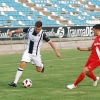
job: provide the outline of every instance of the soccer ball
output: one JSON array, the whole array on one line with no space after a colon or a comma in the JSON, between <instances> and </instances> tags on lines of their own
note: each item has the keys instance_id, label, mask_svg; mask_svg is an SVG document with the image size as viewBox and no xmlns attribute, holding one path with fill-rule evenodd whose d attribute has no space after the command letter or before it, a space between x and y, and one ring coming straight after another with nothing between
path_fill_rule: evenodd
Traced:
<instances>
[{"instance_id":1,"label":"soccer ball","mask_svg":"<svg viewBox=\"0 0 100 100\"><path fill-rule=\"evenodd\" d=\"M23 82L23 86L26 88L33 86L32 85L32 81L29 79L25 79Z\"/></svg>"}]
</instances>

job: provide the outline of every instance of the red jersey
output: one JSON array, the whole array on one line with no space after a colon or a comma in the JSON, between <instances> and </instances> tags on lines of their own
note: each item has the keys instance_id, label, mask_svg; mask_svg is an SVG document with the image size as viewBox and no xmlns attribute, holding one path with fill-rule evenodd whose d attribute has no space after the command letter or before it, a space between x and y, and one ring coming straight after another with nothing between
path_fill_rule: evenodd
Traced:
<instances>
[{"instance_id":1,"label":"red jersey","mask_svg":"<svg viewBox=\"0 0 100 100\"><path fill-rule=\"evenodd\" d=\"M94 41L92 45L92 51L90 55L89 60L100 60L100 36L97 36L94 40Z\"/></svg>"}]
</instances>

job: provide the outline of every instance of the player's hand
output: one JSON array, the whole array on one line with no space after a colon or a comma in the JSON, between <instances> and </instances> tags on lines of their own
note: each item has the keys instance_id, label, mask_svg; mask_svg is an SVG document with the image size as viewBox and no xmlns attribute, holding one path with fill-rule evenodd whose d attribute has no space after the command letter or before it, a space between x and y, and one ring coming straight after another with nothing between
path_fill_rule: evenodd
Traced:
<instances>
[{"instance_id":1,"label":"player's hand","mask_svg":"<svg viewBox=\"0 0 100 100\"><path fill-rule=\"evenodd\" d=\"M57 57L62 58L61 54L58 52L56 52Z\"/></svg>"},{"instance_id":2,"label":"player's hand","mask_svg":"<svg viewBox=\"0 0 100 100\"><path fill-rule=\"evenodd\" d=\"M12 32L11 31L7 34L10 38L12 36Z\"/></svg>"}]
</instances>

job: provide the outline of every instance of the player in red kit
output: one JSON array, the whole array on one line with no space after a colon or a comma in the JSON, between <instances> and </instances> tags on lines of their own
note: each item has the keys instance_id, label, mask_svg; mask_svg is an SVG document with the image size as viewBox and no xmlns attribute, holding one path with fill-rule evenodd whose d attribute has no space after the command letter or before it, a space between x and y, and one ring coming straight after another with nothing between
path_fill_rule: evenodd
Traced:
<instances>
[{"instance_id":1,"label":"player in red kit","mask_svg":"<svg viewBox=\"0 0 100 100\"><path fill-rule=\"evenodd\" d=\"M69 89L73 89L76 88L81 81L83 81L84 77L85 79L85 75L86 75L94 81L93 84L93 86L96 86L98 82L99 78L100 77L95 76L93 72L93 70L94 70L98 67L100 66L100 24L95 25L93 27L94 35L97 36L94 40L94 41L91 47L85 48L78 47L77 49L81 51L91 51L90 57L89 58L86 64L81 73L77 79L74 83L75 84L67 85L68 90Z\"/></svg>"}]
</instances>

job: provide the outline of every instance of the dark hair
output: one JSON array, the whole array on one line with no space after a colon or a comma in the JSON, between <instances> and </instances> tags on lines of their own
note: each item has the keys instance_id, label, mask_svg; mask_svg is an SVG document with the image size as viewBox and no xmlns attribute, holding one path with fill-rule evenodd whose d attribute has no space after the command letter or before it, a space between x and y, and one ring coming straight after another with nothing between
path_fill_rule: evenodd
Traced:
<instances>
[{"instance_id":1,"label":"dark hair","mask_svg":"<svg viewBox=\"0 0 100 100\"><path fill-rule=\"evenodd\" d=\"M40 27L42 26L42 22L40 21L36 21L35 26L39 28Z\"/></svg>"},{"instance_id":2,"label":"dark hair","mask_svg":"<svg viewBox=\"0 0 100 100\"><path fill-rule=\"evenodd\" d=\"M96 29L100 30L100 24L97 24L92 27L95 29Z\"/></svg>"}]
</instances>

